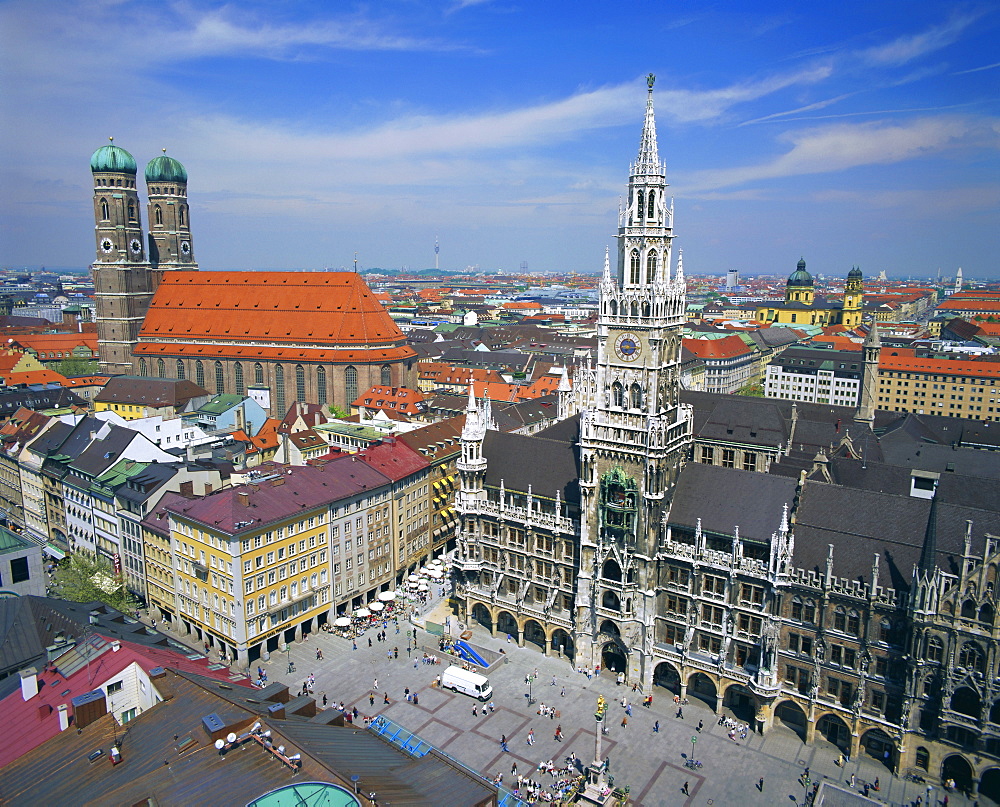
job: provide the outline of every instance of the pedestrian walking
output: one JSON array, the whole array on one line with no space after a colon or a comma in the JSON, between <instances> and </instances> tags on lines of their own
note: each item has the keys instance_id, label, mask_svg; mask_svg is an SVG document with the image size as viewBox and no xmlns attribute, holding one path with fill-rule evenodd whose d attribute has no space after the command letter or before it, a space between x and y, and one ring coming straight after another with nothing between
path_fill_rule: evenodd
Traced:
<instances>
[{"instance_id":1,"label":"pedestrian walking","mask_svg":"<svg viewBox=\"0 0 1000 807\"><path fill-rule=\"evenodd\" d=\"M389 704L389 698L387 693L384 693L384 704Z\"/></svg>"},{"instance_id":2,"label":"pedestrian walking","mask_svg":"<svg viewBox=\"0 0 1000 807\"><path fill-rule=\"evenodd\" d=\"M379 685L378 680L379 679L375 678L373 684L373 690L378 691L379 689Z\"/></svg>"},{"instance_id":3,"label":"pedestrian walking","mask_svg":"<svg viewBox=\"0 0 1000 807\"><path fill-rule=\"evenodd\" d=\"M323 692L322 698L322 702L324 709L327 705L328 699L327 700L327 695Z\"/></svg>"},{"instance_id":4,"label":"pedestrian walking","mask_svg":"<svg viewBox=\"0 0 1000 807\"><path fill-rule=\"evenodd\" d=\"M531 747L534 743L534 733L532 728L527 735L527 744Z\"/></svg>"},{"instance_id":5,"label":"pedestrian walking","mask_svg":"<svg viewBox=\"0 0 1000 807\"><path fill-rule=\"evenodd\" d=\"M689 782L685 781L681 789L682 792L686 795L690 795L689 792Z\"/></svg>"},{"instance_id":6,"label":"pedestrian walking","mask_svg":"<svg viewBox=\"0 0 1000 807\"><path fill-rule=\"evenodd\" d=\"M317 648L316 653L316 659L319 660L323 660L323 654L321 649Z\"/></svg>"},{"instance_id":7,"label":"pedestrian walking","mask_svg":"<svg viewBox=\"0 0 1000 807\"><path fill-rule=\"evenodd\" d=\"M658 719L654 724L653 729L653 733L659 733L659 729L660 727Z\"/></svg>"},{"instance_id":8,"label":"pedestrian walking","mask_svg":"<svg viewBox=\"0 0 1000 807\"><path fill-rule=\"evenodd\" d=\"M478 716L478 707L477 705L473 705L472 710L472 714L474 717Z\"/></svg>"},{"instance_id":9,"label":"pedestrian walking","mask_svg":"<svg viewBox=\"0 0 1000 807\"><path fill-rule=\"evenodd\" d=\"M412 697L412 701L414 705L418 705L419 704L419 700L418 693L414 692Z\"/></svg>"},{"instance_id":10,"label":"pedestrian walking","mask_svg":"<svg viewBox=\"0 0 1000 807\"><path fill-rule=\"evenodd\" d=\"M683 719L683 712L682 707L679 707L675 716L676 718Z\"/></svg>"},{"instance_id":11,"label":"pedestrian walking","mask_svg":"<svg viewBox=\"0 0 1000 807\"><path fill-rule=\"evenodd\" d=\"M374 706L374 693L370 691L369 696L370 706Z\"/></svg>"},{"instance_id":12,"label":"pedestrian walking","mask_svg":"<svg viewBox=\"0 0 1000 807\"><path fill-rule=\"evenodd\" d=\"M560 723L555 730L554 739L561 743L563 740L563 735Z\"/></svg>"},{"instance_id":13,"label":"pedestrian walking","mask_svg":"<svg viewBox=\"0 0 1000 807\"><path fill-rule=\"evenodd\" d=\"M760 777L757 785L758 789L762 794L763 791L764 781L764 777Z\"/></svg>"},{"instance_id":14,"label":"pedestrian walking","mask_svg":"<svg viewBox=\"0 0 1000 807\"><path fill-rule=\"evenodd\" d=\"M696 730L699 732L701 732L703 728L703 720L699 720Z\"/></svg>"},{"instance_id":15,"label":"pedestrian walking","mask_svg":"<svg viewBox=\"0 0 1000 807\"><path fill-rule=\"evenodd\" d=\"M560 695L563 697L565 697L566 693L566 689L564 685L561 689L561 691Z\"/></svg>"},{"instance_id":16,"label":"pedestrian walking","mask_svg":"<svg viewBox=\"0 0 1000 807\"><path fill-rule=\"evenodd\" d=\"M852 773L850 779L850 784L853 789L856 785L856 778L855 774Z\"/></svg>"},{"instance_id":17,"label":"pedestrian walking","mask_svg":"<svg viewBox=\"0 0 1000 807\"><path fill-rule=\"evenodd\" d=\"M373 647L373 644L371 639L369 636L368 641L368 647L371 648Z\"/></svg>"},{"instance_id":18,"label":"pedestrian walking","mask_svg":"<svg viewBox=\"0 0 1000 807\"><path fill-rule=\"evenodd\" d=\"M628 722L628 715L624 715L621 722L621 727L624 728L622 729L627 728Z\"/></svg>"},{"instance_id":19,"label":"pedestrian walking","mask_svg":"<svg viewBox=\"0 0 1000 807\"><path fill-rule=\"evenodd\" d=\"M356 651L357 650L357 646L356 641L352 639L352 650Z\"/></svg>"}]
</instances>

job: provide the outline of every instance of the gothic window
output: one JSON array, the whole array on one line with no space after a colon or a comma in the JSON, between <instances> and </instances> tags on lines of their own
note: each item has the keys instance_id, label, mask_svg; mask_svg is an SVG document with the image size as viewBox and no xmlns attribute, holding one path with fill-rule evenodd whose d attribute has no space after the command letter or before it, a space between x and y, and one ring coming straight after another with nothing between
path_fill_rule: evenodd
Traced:
<instances>
[{"instance_id":1,"label":"gothic window","mask_svg":"<svg viewBox=\"0 0 1000 807\"><path fill-rule=\"evenodd\" d=\"M638 317L639 313L639 308L637 302L632 302L630 308L630 315L633 317Z\"/></svg>"},{"instance_id":2,"label":"gothic window","mask_svg":"<svg viewBox=\"0 0 1000 807\"><path fill-rule=\"evenodd\" d=\"M642 190L636 190L636 207L640 220L643 216L644 212L644 198Z\"/></svg>"},{"instance_id":3,"label":"gothic window","mask_svg":"<svg viewBox=\"0 0 1000 807\"><path fill-rule=\"evenodd\" d=\"M182 205L179 208L179 225L184 226L186 222L186 206Z\"/></svg>"},{"instance_id":4,"label":"gothic window","mask_svg":"<svg viewBox=\"0 0 1000 807\"><path fill-rule=\"evenodd\" d=\"M353 366L349 366L344 370L346 403L349 405L357 399L358 395L358 385L357 370Z\"/></svg>"},{"instance_id":5,"label":"gothic window","mask_svg":"<svg viewBox=\"0 0 1000 807\"><path fill-rule=\"evenodd\" d=\"M135 204L131 199L128 204L128 217L129 221L135 221Z\"/></svg>"},{"instance_id":6,"label":"gothic window","mask_svg":"<svg viewBox=\"0 0 1000 807\"><path fill-rule=\"evenodd\" d=\"M176 377L181 380L185 379L186 375L184 363L181 359L176 359Z\"/></svg>"},{"instance_id":7,"label":"gothic window","mask_svg":"<svg viewBox=\"0 0 1000 807\"><path fill-rule=\"evenodd\" d=\"M160 206L156 205L154 208L154 223L157 225L162 225L163 223L162 211Z\"/></svg>"},{"instance_id":8,"label":"gothic window","mask_svg":"<svg viewBox=\"0 0 1000 807\"><path fill-rule=\"evenodd\" d=\"M245 395L244 374L242 364L238 362L234 364L234 369L235 391L237 395Z\"/></svg>"},{"instance_id":9,"label":"gothic window","mask_svg":"<svg viewBox=\"0 0 1000 807\"><path fill-rule=\"evenodd\" d=\"M204 387L205 383L205 379L204 366L202 360L197 360L195 364L195 381L198 386Z\"/></svg>"},{"instance_id":10,"label":"gothic window","mask_svg":"<svg viewBox=\"0 0 1000 807\"><path fill-rule=\"evenodd\" d=\"M837 607L834 616L834 629L843 632L846 630L846 610L842 607Z\"/></svg>"},{"instance_id":11,"label":"gothic window","mask_svg":"<svg viewBox=\"0 0 1000 807\"><path fill-rule=\"evenodd\" d=\"M277 413L283 417L286 411L284 376L282 365L277 364L274 371L276 399L276 405Z\"/></svg>"},{"instance_id":12,"label":"gothic window","mask_svg":"<svg viewBox=\"0 0 1000 807\"><path fill-rule=\"evenodd\" d=\"M260 386L264 385L264 373L262 364L258 362L254 364L254 381L255 385Z\"/></svg>"},{"instance_id":13,"label":"gothic window","mask_svg":"<svg viewBox=\"0 0 1000 807\"><path fill-rule=\"evenodd\" d=\"M224 384L224 369L221 361L216 361L214 365L215 379L216 393L225 393Z\"/></svg>"},{"instance_id":14,"label":"gothic window","mask_svg":"<svg viewBox=\"0 0 1000 807\"><path fill-rule=\"evenodd\" d=\"M651 250L647 257L647 270L646 283L652 283L656 280L657 258L657 254L655 250Z\"/></svg>"},{"instance_id":15,"label":"gothic window","mask_svg":"<svg viewBox=\"0 0 1000 807\"><path fill-rule=\"evenodd\" d=\"M931 661L940 662L943 657L943 644L938 638L934 637L929 640L927 647L926 658Z\"/></svg>"},{"instance_id":16,"label":"gothic window","mask_svg":"<svg viewBox=\"0 0 1000 807\"><path fill-rule=\"evenodd\" d=\"M633 250L631 254L630 263L630 284L637 285L640 281L640 255L638 250Z\"/></svg>"},{"instance_id":17,"label":"gothic window","mask_svg":"<svg viewBox=\"0 0 1000 807\"><path fill-rule=\"evenodd\" d=\"M963 602L961 610L961 617L968 619L976 619L976 604L971 600L967 600Z\"/></svg>"},{"instance_id":18,"label":"gothic window","mask_svg":"<svg viewBox=\"0 0 1000 807\"><path fill-rule=\"evenodd\" d=\"M165 361L160 357L157 361L157 377L161 378L165 378Z\"/></svg>"},{"instance_id":19,"label":"gothic window","mask_svg":"<svg viewBox=\"0 0 1000 807\"><path fill-rule=\"evenodd\" d=\"M143 377L147 376L147 368L145 359L140 358L139 363L139 375Z\"/></svg>"},{"instance_id":20,"label":"gothic window","mask_svg":"<svg viewBox=\"0 0 1000 807\"><path fill-rule=\"evenodd\" d=\"M984 656L979 646L972 642L968 642L962 646L959 656L958 665L968 670L974 670L980 672L984 672Z\"/></svg>"},{"instance_id":21,"label":"gothic window","mask_svg":"<svg viewBox=\"0 0 1000 807\"><path fill-rule=\"evenodd\" d=\"M382 365L380 372L380 383L384 386L391 386L392 380L391 365Z\"/></svg>"},{"instance_id":22,"label":"gothic window","mask_svg":"<svg viewBox=\"0 0 1000 807\"><path fill-rule=\"evenodd\" d=\"M634 409L640 409L642 406L642 393L641 388L638 383L633 383L630 387L630 407Z\"/></svg>"},{"instance_id":23,"label":"gothic window","mask_svg":"<svg viewBox=\"0 0 1000 807\"><path fill-rule=\"evenodd\" d=\"M655 190L650 190L648 194L648 199L647 218L654 219L655 203Z\"/></svg>"},{"instance_id":24,"label":"gothic window","mask_svg":"<svg viewBox=\"0 0 1000 807\"><path fill-rule=\"evenodd\" d=\"M612 402L615 407L623 407L624 390L622 385L617 381L612 384Z\"/></svg>"},{"instance_id":25,"label":"gothic window","mask_svg":"<svg viewBox=\"0 0 1000 807\"><path fill-rule=\"evenodd\" d=\"M987 603L980 608L979 615L979 621L992 624L994 617L994 610L992 606Z\"/></svg>"},{"instance_id":26,"label":"gothic window","mask_svg":"<svg viewBox=\"0 0 1000 807\"><path fill-rule=\"evenodd\" d=\"M326 371L321 365L316 371L317 387L317 397L320 404L325 403L327 399L327 384Z\"/></svg>"},{"instance_id":27,"label":"gothic window","mask_svg":"<svg viewBox=\"0 0 1000 807\"><path fill-rule=\"evenodd\" d=\"M603 565L601 575L602 578L618 582L622 581L622 573L619 564L613 558L609 558Z\"/></svg>"},{"instance_id":28,"label":"gothic window","mask_svg":"<svg viewBox=\"0 0 1000 807\"><path fill-rule=\"evenodd\" d=\"M109 206L107 200L102 198L100 202L102 220L109 220Z\"/></svg>"},{"instance_id":29,"label":"gothic window","mask_svg":"<svg viewBox=\"0 0 1000 807\"><path fill-rule=\"evenodd\" d=\"M305 372L303 365L296 365L295 369L296 391L296 400L301 403L305 402L306 396Z\"/></svg>"},{"instance_id":30,"label":"gothic window","mask_svg":"<svg viewBox=\"0 0 1000 807\"><path fill-rule=\"evenodd\" d=\"M602 598L602 607L609 610L620 611L620 601L617 595L611 591L605 591Z\"/></svg>"}]
</instances>

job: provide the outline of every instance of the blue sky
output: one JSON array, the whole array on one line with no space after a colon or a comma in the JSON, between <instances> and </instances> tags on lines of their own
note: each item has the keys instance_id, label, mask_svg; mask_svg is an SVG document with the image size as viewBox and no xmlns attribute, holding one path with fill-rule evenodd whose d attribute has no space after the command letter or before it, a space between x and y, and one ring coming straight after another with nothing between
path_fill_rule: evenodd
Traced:
<instances>
[{"instance_id":1,"label":"blue sky","mask_svg":"<svg viewBox=\"0 0 1000 807\"><path fill-rule=\"evenodd\" d=\"M801 254L814 272L842 276L856 263L869 275L950 275L962 265L965 277L1000 277L1000 11L995 3L897 2L786 3L546 2L515 0L380 0L376 2L133 2L110 0L0 0L0 265L85 265L95 258L88 157L111 136L143 166L164 147L188 169L196 257L203 269L344 267L358 255L360 267L432 267L434 238L440 237L442 268L518 269L598 272L616 231L618 202L638 148L645 98L645 75L653 71L660 151L675 198L675 229L688 272L790 273Z\"/></svg>"}]
</instances>

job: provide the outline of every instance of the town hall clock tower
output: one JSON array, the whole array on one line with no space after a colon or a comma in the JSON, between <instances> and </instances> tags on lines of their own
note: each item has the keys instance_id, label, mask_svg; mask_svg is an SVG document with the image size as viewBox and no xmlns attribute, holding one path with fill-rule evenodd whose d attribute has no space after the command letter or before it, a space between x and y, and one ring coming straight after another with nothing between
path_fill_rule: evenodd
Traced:
<instances>
[{"instance_id":1,"label":"town hall clock tower","mask_svg":"<svg viewBox=\"0 0 1000 807\"><path fill-rule=\"evenodd\" d=\"M580 567L575 607L577 665L621 667L631 683L652 684L652 650L655 601L655 558L665 515L678 472L691 443L692 419L690 409L679 402L681 331L685 318L686 296L681 257L673 270L673 204L666 194L665 164L658 157L653 101L654 75L649 75L645 118L637 161L631 167L627 203L619 214L617 269L613 274L607 254L600 289L597 368L593 377L592 406L581 411L580 439L581 533Z\"/></svg>"}]
</instances>

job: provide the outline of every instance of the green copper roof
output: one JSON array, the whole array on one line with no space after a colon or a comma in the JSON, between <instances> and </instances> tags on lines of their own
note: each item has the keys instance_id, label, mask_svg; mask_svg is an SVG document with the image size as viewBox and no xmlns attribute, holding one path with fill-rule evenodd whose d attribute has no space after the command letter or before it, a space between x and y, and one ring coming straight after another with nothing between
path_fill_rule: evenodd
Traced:
<instances>
[{"instance_id":1,"label":"green copper roof","mask_svg":"<svg viewBox=\"0 0 1000 807\"><path fill-rule=\"evenodd\" d=\"M810 274L806 270L806 264L804 259L800 259L794 272L789 276L786 286L812 286L814 281Z\"/></svg>"},{"instance_id":2,"label":"green copper roof","mask_svg":"<svg viewBox=\"0 0 1000 807\"><path fill-rule=\"evenodd\" d=\"M92 156L90 164L92 172L115 172L135 175L137 171L137 166L134 158L130 153L112 143L98 149Z\"/></svg>"},{"instance_id":3,"label":"green copper roof","mask_svg":"<svg viewBox=\"0 0 1000 807\"><path fill-rule=\"evenodd\" d=\"M187 182L188 177L184 166L178 161L164 154L150 161L145 170L145 178L147 182Z\"/></svg>"},{"instance_id":4,"label":"green copper roof","mask_svg":"<svg viewBox=\"0 0 1000 807\"><path fill-rule=\"evenodd\" d=\"M305 804L311 807L360 807L360 801L346 790L330 783L314 782L303 782L285 786L269 792L248 803L247 807L300 807Z\"/></svg>"}]
</instances>

